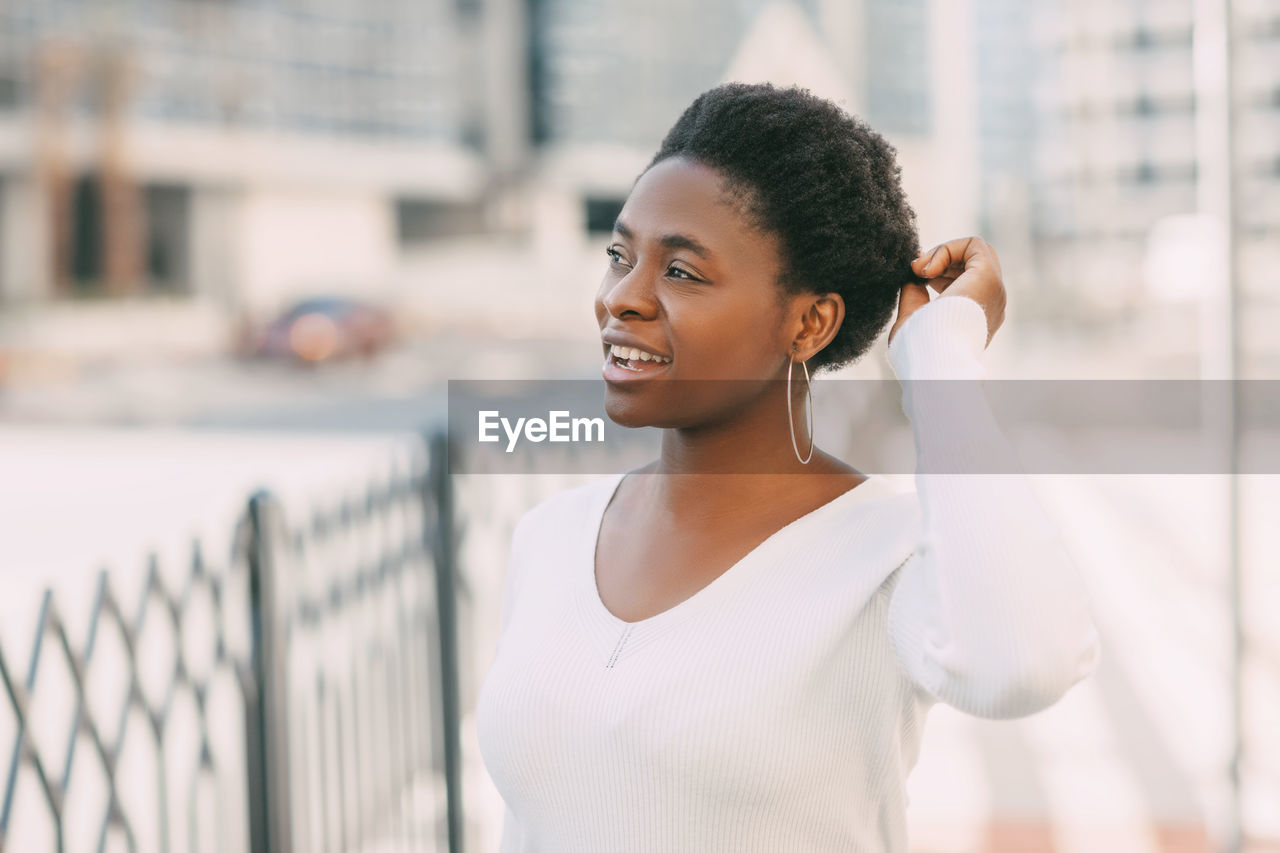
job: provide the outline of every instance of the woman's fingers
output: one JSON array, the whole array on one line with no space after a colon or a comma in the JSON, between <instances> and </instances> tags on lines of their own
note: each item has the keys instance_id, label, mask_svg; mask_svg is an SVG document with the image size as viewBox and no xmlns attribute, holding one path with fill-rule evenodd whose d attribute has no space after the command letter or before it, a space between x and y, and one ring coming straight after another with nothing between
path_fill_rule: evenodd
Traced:
<instances>
[{"instance_id":1,"label":"woman's fingers","mask_svg":"<svg viewBox=\"0 0 1280 853\"><path fill-rule=\"evenodd\" d=\"M926 286L913 283L906 283L900 289L899 300L897 314L889 333L887 341L891 344L897 330L914 311L930 302L930 297Z\"/></svg>"},{"instance_id":2,"label":"woman's fingers","mask_svg":"<svg viewBox=\"0 0 1280 853\"><path fill-rule=\"evenodd\" d=\"M922 254L911 264L917 273L924 276L933 277L952 267L967 269L976 266L991 266L999 275L999 265L990 246L981 237L971 236L947 241Z\"/></svg>"},{"instance_id":3,"label":"woman's fingers","mask_svg":"<svg viewBox=\"0 0 1280 853\"><path fill-rule=\"evenodd\" d=\"M907 314L930 301L930 297L925 286L911 283L901 286L898 307L899 314Z\"/></svg>"},{"instance_id":4,"label":"woman's fingers","mask_svg":"<svg viewBox=\"0 0 1280 853\"><path fill-rule=\"evenodd\" d=\"M912 262L913 272L925 279L927 284L939 293L949 284L964 272L963 264L958 261L945 266L935 258L931 264L926 256Z\"/></svg>"},{"instance_id":5,"label":"woman's fingers","mask_svg":"<svg viewBox=\"0 0 1280 853\"><path fill-rule=\"evenodd\" d=\"M969 296L981 305L988 318L988 343L1003 321L1007 296L1003 283L1001 265L993 248L978 235L943 242L911 261L912 270L941 295Z\"/></svg>"},{"instance_id":6,"label":"woman's fingers","mask_svg":"<svg viewBox=\"0 0 1280 853\"><path fill-rule=\"evenodd\" d=\"M998 283L1002 278L1001 268L992 247L977 235L944 242L925 252L912 262L913 270L922 277L940 294L958 280L968 282L975 279L983 281L990 280Z\"/></svg>"},{"instance_id":7,"label":"woman's fingers","mask_svg":"<svg viewBox=\"0 0 1280 853\"><path fill-rule=\"evenodd\" d=\"M939 263L927 264L927 256L923 256L912 261L912 268L915 273L926 280L926 284L940 294L951 282L964 273L963 264L956 262L944 267Z\"/></svg>"}]
</instances>

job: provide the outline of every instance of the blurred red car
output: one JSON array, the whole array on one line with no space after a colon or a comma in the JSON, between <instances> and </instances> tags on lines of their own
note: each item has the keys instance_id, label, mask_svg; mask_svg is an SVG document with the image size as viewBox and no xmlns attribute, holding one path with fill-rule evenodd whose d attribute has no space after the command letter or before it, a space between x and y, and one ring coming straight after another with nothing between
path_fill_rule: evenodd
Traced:
<instances>
[{"instance_id":1,"label":"blurred red car","mask_svg":"<svg viewBox=\"0 0 1280 853\"><path fill-rule=\"evenodd\" d=\"M248 347L248 354L261 357L283 357L306 363L315 363L357 356L367 358L374 356L394 342L396 335L394 319L388 310L371 303L344 297L316 297L298 302L271 321Z\"/></svg>"}]
</instances>

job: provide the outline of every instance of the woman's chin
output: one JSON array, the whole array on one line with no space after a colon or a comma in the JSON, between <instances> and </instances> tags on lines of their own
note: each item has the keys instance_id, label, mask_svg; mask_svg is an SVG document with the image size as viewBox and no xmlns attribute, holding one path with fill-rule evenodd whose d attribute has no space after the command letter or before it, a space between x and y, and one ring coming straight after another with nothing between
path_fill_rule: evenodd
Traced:
<instances>
[{"instance_id":1,"label":"woman's chin","mask_svg":"<svg viewBox=\"0 0 1280 853\"><path fill-rule=\"evenodd\" d=\"M610 420L619 426L626 428L638 428L652 426L657 419L656 413L651 411L652 406L645 404L633 399L625 399L625 396L609 391L606 395L604 409Z\"/></svg>"}]
</instances>

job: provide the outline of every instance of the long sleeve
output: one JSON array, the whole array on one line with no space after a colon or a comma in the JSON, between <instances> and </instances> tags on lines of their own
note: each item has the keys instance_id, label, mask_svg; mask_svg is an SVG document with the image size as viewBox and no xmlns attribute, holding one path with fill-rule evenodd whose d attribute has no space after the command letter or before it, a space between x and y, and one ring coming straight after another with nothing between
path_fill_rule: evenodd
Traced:
<instances>
[{"instance_id":1,"label":"long sleeve","mask_svg":"<svg viewBox=\"0 0 1280 853\"><path fill-rule=\"evenodd\" d=\"M938 297L912 314L895 335L886 355L903 389L902 404L913 430L917 456L915 482L921 514L921 534L893 589L888 618L893 646L908 676L934 698L971 715L997 719L1026 716L1049 707L1096 668L1101 649L1088 594L1075 563L1016 462L1015 450L999 429L981 386L987 331L984 309L971 297Z\"/></svg>"}]
</instances>

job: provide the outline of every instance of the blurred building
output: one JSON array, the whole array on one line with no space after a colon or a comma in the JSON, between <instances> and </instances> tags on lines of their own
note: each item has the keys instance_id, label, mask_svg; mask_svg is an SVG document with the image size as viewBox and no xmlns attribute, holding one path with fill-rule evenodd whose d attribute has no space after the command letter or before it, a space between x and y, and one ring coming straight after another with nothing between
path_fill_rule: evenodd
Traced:
<instances>
[{"instance_id":1,"label":"blurred building","mask_svg":"<svg viewBox=\"0 0 1280 853\"><path fill-rule=\"evenodd\" d=\"M0 337L85 338L97 313L122 330L163 302L166 322L138 322L177 341L216 340L218 325L242 315L262 316L296 295L335 292L377 293L426 325L463 323L505 334L594 333L590 302L601 272L603 240L631 186L674 120L697 94L727 79L800 84L862 116L896 146L924 244L980 232L997 245L1021 313L1096 322L1152 300L1144 274L1158 222L1197 208L1190 0L1030 5L1010 0L710 0L701 3L597 4L573 0L379 0L358 4L327 0L111 2L104 0L12 0L0 7L0 302L27 308L20 331L0 328ZM1274 55L1280 36L1280 12L1260 0L1237 9L1243 269L1265 269L1276 243L1278 163Z\"/></svg>"},{"instance_id":2,"label":"blurred building","mask_svg":"<svg viewBox=\"0 0 1280 853\"><path fill-rule=\"evenodd\" d=\"M1058 316L1136 318L1145 314L1164 314L1145 342L1167 347L1176 343L1194 355L1199 291L1213 287L1208 281L1151 275L1152 254L1177 248L1181 238L1161 239L1163 233L1190 234L1170 228L1199 210L1198 183L1208 153L1197 150L1196 91L1192 0L1135 0L1123 3L1059 3L1038 5L1033 33L1040 61L1034 103L1037 146L1031 176L1033 238L1041 277L1048 291L1045 303ZM1263 1L1232 4L1236 32L1231 61L1234 93L1240 286L1253 314L1276 311L1274 278L1264 272L1280 260L1280 92L1276 60L1280 45L1280 4ZM1246 343L1261 348L1267 336L1245 329Z\"/></svg>"},{"instance_id":3,"label":"blurred building","mask_svg":"<svg viewBox=\"0 0 1280 853\"><path fill-rule=\"evenodd\" d=\"M903 183L918 214L922 242L932 243L973 232L977 226L979 126L974 118L977 80L971 51L954 49L974 35L973 3L945 0L723 0L702 3L588 4L575 0L535 0L529 5L532 54L530 81L532 136L536 146L531 163L542 227L583 235L601 245L634 181L683 109L700 93L720 83L734 81L800 85L862 117L894 145L903 168Z\"/></svg>"},{"instance_id":4,"label":"blurred building","mask_svg":"<svg viewBox=\"0 0 1280 853\"><path fill-rule=\"evenodd\" d=\"M563 0L461 0L427 3L263 0L229 5L187 0L143 3L19 0L0 8L0 298L7 304L51 308L23 319L28 337L61 313L109 312L120 329L124 303L133 311L161 296L210 318L261 315L294 296L321 292L380 292L423 317L469 319L515 334L562 323L566 306L579 306L585 322L598 274L597 243L664 133L695 95L727 79L764 79L807 86L867 119L897 146L925 241L937 241L975 229L977 125L969 118L976 93L967 50L943 64L931 58L973 30L969 4L938 0L666 3L659 9ZM190 341L200 323L170 319L161 326ZM44 337L78 337L81 332L50 329Z\"/></svg>"},{"instance_id":5,"label":"blurred building","mask_svg":"<svg viewBox=\"0 0 1280 853\"><path fill-rule=\"evenodd\" d=\"M400 241L438 226L441 209L459 209L463 228L486 184L485 96L479 85L486 18L478 3L328 2L103 2L99 0L12 0L0 6L0 300L26 306L76 301L83 311L93 310L94 297L171 296L186 305L213 307L213 317L275 306L296 292L378 290L392 278Z\"/></svg>"},{"instance_id":6,"label":"blurred building","mask_svg":"<svg viewBox=\"0 0 1280 853\"><path fill-rule=\"evenodd\" d=\"M1040 29L1047 70L1037 104L1040 133L1035 188L1036 240L1049 283L1077 295L1083 303L1110 309L1134 306L1144 297L1141 270L1147 232L1162 216L1196 209L1196 167L1191 0L1169 0L1165 2L1108 4L1105 16L1092 4L1055 4L1052 17L1046 12Z\"/></svg>"},{"instance_id":7,"label":"blurred building","mask_svg":"<svg viewBox=\"0 0 1280 853\"><path fill-rule=\"evenodd\" d=\"M1035 298L1043 287L1033 260L1031 210L1032 163L1036 132L1032 108L1034 91L1042 62L1031 39L1034 5L1014 0L974 0L974 32L976 105L979 145L978 160L981 179L978 205L979 217L978 232L998 248L1008 287L1020 287L1019 303Z\"/></svg>"},{"instance_id":8,"label":"blurred building","mask_svg":"<svg viewBox=\"0 0 1280 853\"><path fill-rule=\"evenodd\" d=\"M943 28L953 20L966 29L970 3L926 0L740 0L692 4L671 2L634 7L623 4L585 4L577 0L532 0L530 23L533 47L531 85L533 136L540 148L542 170L563 182L576 182L585 198L584 213L591 226L611 227L607 198L619 204L669 127L697 94L728 79L802 85L845 106L895 143L906 161L919 153L921 140L934 140L940 112L955 102L961 110L973 102L975 80L930 61L934 40L947 44L955 34ZM921 162L904 164L908 182L929 164ZM947 141L953 148L967 127L951 127Z\"/></svg>"}]
</instances>

